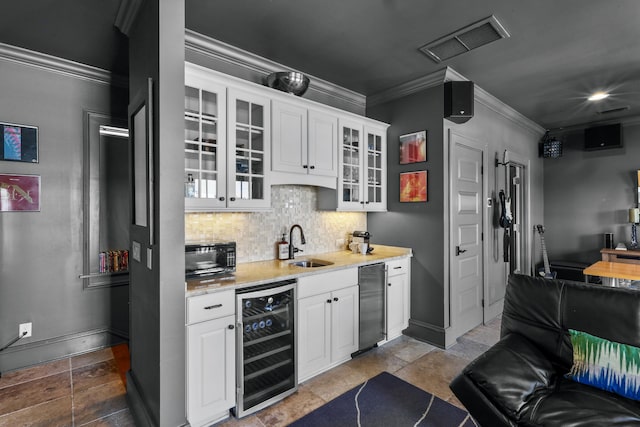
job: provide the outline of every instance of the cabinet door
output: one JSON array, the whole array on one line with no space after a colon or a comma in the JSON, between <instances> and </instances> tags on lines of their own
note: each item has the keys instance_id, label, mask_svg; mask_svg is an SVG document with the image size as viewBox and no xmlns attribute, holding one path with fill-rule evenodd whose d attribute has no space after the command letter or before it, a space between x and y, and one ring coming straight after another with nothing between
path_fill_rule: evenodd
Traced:
<instances>
[{"instance_id":1,"label":"cabinet door","mask_svg":"<svg viewBox=\"0 0 640 427\"><path fill-rule=\"evenodd\" d=\"M362 193L362 178L361 174L362 150L363 126L359 123L346 120L340 120L340 149L339 154L340 172L338 182L338 210L347 210L360 211L364 209L364 197Z\"/></svg>"},{"instance_id":2,"label":"cabinet door","mask_svg":"<svg viewBox=\"0 0 640 427\"><path fill-rule=\"evenodd\" d=\"M358 300L358 286L353 286L341 290L335 291L331 294L332 302L332 327L331 331L332 335L332 339L331 343L332 353L331 362L337 362L343 360L349 359L351 354L358 350L359 343Z\"/></svg>"},{"instance_id":3,"label":"cabinet door","mask_svg":"<svg viewBox=\"0 0 640 427\"><path fill-rule=\"evenodd\" d=\"M185 77L185 135L184 139L185 155L185 209L190 210L200 210L210 208L217 208L226 206L226 147L227 142L226 133L226 91L225 87L212 81L199 73L187 70Z\"/></svg>"},{"instance_id":4,"label":"cabinet door","mask_svg":"<svg viewBox=\"0 0 640 427\"><path fill-rule=\"evenodd\" d=\"M405 294L408 286L406 274L402 274L388 277L387 288L387 339L390 340L401 335L403 330L407 327L406 321L408 317L405 311Z\"/></svg>"},{"instance_id":5,"label":"cabinet door","mask_svg":"<svg viewBox=\"0 0 640 427\"><path fill-rule=\"evenodd\" d=\"M235 324L234 316L225 317L187 326L187 416L191 425L202 425L209 421L219 418L235 405L235 330L228 327Z\"/></svg>"},{"instance_id":6,"label":"cabinet door","mask_svg":"<svg viewBox=\"0 0 640 427\"><path fill-rule=\"evenodd\" d=\"M270 202L269 163L270 165L270 100L266 97L232 88L228 92L228 118L229 126L227 162L229 166L227 177L228 181L227 186L228 199L227 204L229 208L269 208Z\"/></svg>"},{"instance_id":7,"label":"cabinet door","mask_svg":"<svg viewBox=\"0 0 640 427\"><path fill-rule=\"evenodd\" d=\"M337 117L326 113L310 109L308 113L308 152L309 174L332 177L337 177L338 169L337 141L338 135L338 121Z\"/></svg>"},{"instance_id":8,"label":"cabinet door","mask_svg":"<svg viewBox=\"0 0 640 427\"><path fill-rule=\"evenodd\" d=\"M272 101L272 170L277 171L307 174L309 163L308 164L307 141L307 112L306 108L278 101Z\"/></svg>"},{"instance_id":9,"label":"cabinet door","mask_svg":"<svg viewBox=\"0 0 640 427\"><path fill-rule=\"evenodd\" d=\"M299 382L304 381L312 375L322 370L331 363L330 341L331 333L331 313L330 294L327 293L305 298L298 300L298 320L297 324L298 330L297 334L298 338L298 376Z\"/></svg>"},{"instance_id":10,"label":"cabinet door","mask_svg":"<svg viewBox=\"0 0 640 427\"><path fill-rule=\"evenodd\" d=\"M386 211L387 206L386 199L386 130L365 126L366 148L363 148L364 159L363 164L363 185L365 201L365 209L368 211Z\"/></svg>"}]
</instances>

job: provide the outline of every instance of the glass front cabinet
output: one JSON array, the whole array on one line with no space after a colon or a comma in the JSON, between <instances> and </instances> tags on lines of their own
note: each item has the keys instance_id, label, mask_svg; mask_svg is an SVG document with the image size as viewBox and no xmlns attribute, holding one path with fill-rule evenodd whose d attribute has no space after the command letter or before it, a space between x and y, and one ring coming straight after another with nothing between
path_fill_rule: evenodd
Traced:
<instances>
[{"instance_id":1,"label":"glass front cabinet","mask_svg":"<svg viewBox=\"0 0 640 427\"><path fill-rule=\"evenodd\" d=\"M355 121L341 120L339 128L340 134L340 171L338 183L338 192L337 209L351 211L386 211L386 128L373 126Z\"/></svg>"},{"instance_id":2,"label":"glass front cabinet","mask_svg":"<svg viewBox=\"0 0 640 427\"><path fill-rule=\"evenodd\" d=\"M185 206L186 211L236 210L258 210L270 207L270 194L267 166L269 162L270 133L269 98L238 90L218 82L206 71L187 66L185 74L185 170L184 174Z\"/></svg>"}]
</instances>

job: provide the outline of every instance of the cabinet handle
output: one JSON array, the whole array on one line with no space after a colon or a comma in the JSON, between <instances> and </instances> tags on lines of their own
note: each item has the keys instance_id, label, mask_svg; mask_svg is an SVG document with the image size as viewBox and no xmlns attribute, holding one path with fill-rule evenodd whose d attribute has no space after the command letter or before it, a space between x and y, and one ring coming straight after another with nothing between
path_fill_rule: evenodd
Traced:
<instances>
[{"instance_id":1,"label":"cabinet handle","mask_svg":"<svg viewBox=\"0 0 640 427\"><path fill-rule=\"evenodd\" d=\"M231 197L230 200L231 202L232 200L232 202L236 200L236 198L235 197Z\"/></svg>"},{"instance_id":2,"label":"cabinet handle","mask_svg":"<svg viewBox=\"0 0 640 427\"><path fill-rule=\"evenodd\" d=\"M205 310L209 310L217 308L221 308L222 306L222 304L217 304L213 305L204 307Z\"/></svg>"},{"instance_id":3,"label":"cabinet handle","mask_svg":"<svg viewBox=\"0 0 640 427\"><path fill-rule=\"evenodd\" d=\"M310 166L310 169L315 169L315 166Z\"/></svg>"},{"instance_id":4,"label":"cabinet handle","mask_svg":"<svg viewBox=\"0 0 640 427\"><path fill-rule=\"evenodd\" d=\"M365 202L363 201L359 202L364 205Z\"/></svg>"},{"instance_id":5,"label":"cabinet handle","mask_svg":"<svg viewBox=\"0 0 640 427\"><path fill-rule=\"evenodd\" d=\"M307 169L308 167L308 165L303 165L303 168Z\"/></svg>"},{"instance_id":6,"label":"cabinet handle","mask_svg":"<svg viewBox=\"0 0 640 427\"><path fill-rule=\"evenodd\" d=\"M220 198L219 196L219 201L224 201L225 199L225 197L221 196Z\"/></svg>"},{"instance_id":7,"label":"cabinet handle","mask_svg":"<svg viewBox=\"0 0 640 427\"><path fill-rule=\"evenodd\" d=\"M327 302L328 303L332 303L332 300L331 299L327 299L326 303Z\"/></svg>"},{"instance_id":8,"label":"cabinet handle","mask_svg":"<svg viewBox=\"0 0 640 427\"><path fill-rule=\"evenodd\" d=\"M368 204L371 202L367 201L364 203Z\"/></svg>"},{"instance_id":9,"label":"cabinet handle","mask_svg":"<svg viewBox=\"0 0 640 427\"><path fill-rule=\"evenodd\" d=\"M339 299L336 297L335 296L333 300L337 302Z\"/></svg>"},{"instance_id":10,"label":"cabinet handle","mask_svg":"<svg viewBox=\"0 0 640 427\"><path fill-rule=\"evenodd\" d=\"M228 325L228 329L233 330L235 328L233 324L229 324L231 325Z\"/></svg>"},{"instance_id":11,"label":"cabinet handle","mask_svg":"<svg viewBox=\"0 0 640 427\"><path fill-rule=\"evenodd\" d=\"M388 283L388 286L390 287L393 285L390 283Z\"/></svg>"},{"instance_id":12,"label":"cabinet handle","mask_svg":"<svg viewBox=\"0 0 640 427\"><path fill-rule=\"evenodd\" d=\"M394 269L400 269L403 267L401 266L398 266L394 267Z\"/></svg>"}]
</instances>

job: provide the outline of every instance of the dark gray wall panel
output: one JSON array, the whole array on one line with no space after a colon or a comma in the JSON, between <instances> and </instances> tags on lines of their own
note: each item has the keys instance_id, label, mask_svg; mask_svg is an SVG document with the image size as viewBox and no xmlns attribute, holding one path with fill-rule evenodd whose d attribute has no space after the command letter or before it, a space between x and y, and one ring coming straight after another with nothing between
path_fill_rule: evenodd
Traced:
<instances>
[{"instance_id":1,"label":"dark gray wall panel","mask_svg":"<svg viewBox=\"0 0 640 427\"><path fill-rule=\"evenodd\" d=\"M37 165L4 161L0 163L1 173L32 174L41 176L41 212L0 212L0 343L5 343L17 336L19 323L33 322L33 336L22 340L7 352L0 353L0 372L56 358L68 356L68 352L89 351L94 344L105 340L85 340L86 346L57 346L52 343L89 332L111 328L111 302L122 295L112 296L110 288L83 290L82 280L83 244L82 220L83 200L82 182L83 154L83 111L89 110L126 118L126 90L117 90L106 85L61 75L41 69L6 61L1 61L0 88L2 95L0 106L0 121L39 126L40 161ZM33 348L35 344L50 343L50 347Z\"/></svg>"},{"instance_id":2,"label":"dark gray wall panel","mask_svg":"<svg viewBox=\"0 0 640 427\"><path fill-rule=\"evenodd\" d=\"M599 251L603 246L603 233L612 232L616 243L621 242L629 244L631 237L631 226L628 222L628 209L637 205L637 172L640 168L640 125L623 125L623 148L587 152L583 150L584 139L582 130L571 132L561 136L564 143L562 158L544 160L544 202L545 240L550 260L572 260L591 263L601 259Z\"/></svg>"},{"instance_id":3,"label":"dark gray wall panel","mask_svg":"<svg viewBox=\"0 0 640 427\"><path fill-rule=\"evenodd\" d=\"M443 87L438 86L392 102L370 108L367 115L391 124L387 132L388 168L388 213L371 213L367 215L368 229L373 235L372 241L393 245L413 248L411 288L411 320L440 327L444 327L444 215L444 187L443 176L444 152L442 111L443 107ZM428 201L424 203L399 203L399 173L426 169L428 173ZM399 135L427 129L427 162L399 165Z\"/></svg>"}]
</instances>

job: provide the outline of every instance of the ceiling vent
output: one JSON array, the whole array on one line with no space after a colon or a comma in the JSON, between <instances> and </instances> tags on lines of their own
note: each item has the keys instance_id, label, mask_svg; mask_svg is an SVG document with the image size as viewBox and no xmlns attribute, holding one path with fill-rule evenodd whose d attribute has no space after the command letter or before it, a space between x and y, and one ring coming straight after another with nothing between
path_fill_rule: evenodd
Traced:
<instances>
[{"instance_id":1,"label":"ceiling vent","mask_svg":"<svg viewBox=\"0 0 640 427\"><path fill-rule=\"evenodd\" d=\"M629 107L631 106L622 106L624 107L619 107L606 110L598 111L597 110L597 114L601 114L601 115L605 114L609 114L614 113L625 111L631 108Z\"/></svg>"},{"instance_id":2,"label":"ceiling vent","mask_svg":"<svg viewBox=\"0 0 640 427\"><path fill-rule=\"evenodd\" d=\"M419 48L419 50L436 62L439 63L461 54L503 38L509 38L509 34L495 16L491 16L456 31L446 36L429 43Z\"/></svg>"}]
</instances>

